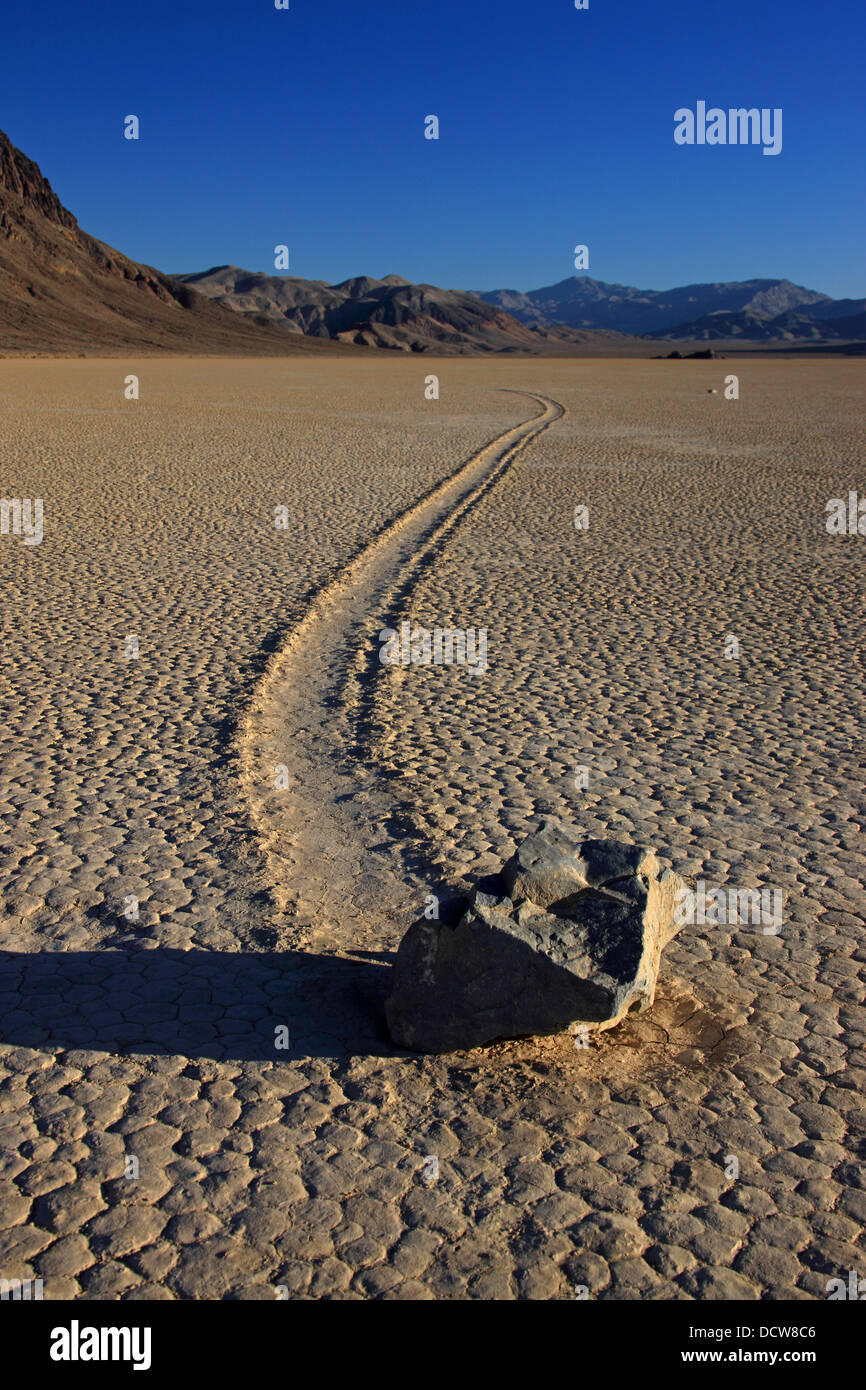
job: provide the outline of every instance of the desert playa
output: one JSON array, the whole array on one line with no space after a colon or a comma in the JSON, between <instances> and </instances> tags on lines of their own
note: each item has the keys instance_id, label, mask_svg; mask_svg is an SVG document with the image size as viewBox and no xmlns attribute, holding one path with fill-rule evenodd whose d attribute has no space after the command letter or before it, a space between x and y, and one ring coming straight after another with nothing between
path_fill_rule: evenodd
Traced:
<instances>
[{"instance_id":1,"label":"desert playa","mask_svg":"<svg viewBox=\"0 0 866 1390\"><path fill-rule=\"evenodd\" d=\"M829 1280L865 1274L866 921L864 826L863 535L827 532L827 503L864 490L862 361L818 359L697 361L360 357L348 351L283 357L0 360L2 497L43 501L41 542L0 535L3 598L0 988L0 1273L43 1281L46 1299L826 1299ZM393 1048L382 1013L395 948L429 896L450 894L492 871L547 814L595 835L648 845L690 883L782 895L782 926L694 920L666 948L655 1007L600 1035L521 1038L436 1057ZM486 631L486 666L379 662L379 634L406 621L425 629ZM726 374L738 374L739 400L724 398ZM140 399L124 398L128 375L139 377Z\"/></svg>"}]
</instances>

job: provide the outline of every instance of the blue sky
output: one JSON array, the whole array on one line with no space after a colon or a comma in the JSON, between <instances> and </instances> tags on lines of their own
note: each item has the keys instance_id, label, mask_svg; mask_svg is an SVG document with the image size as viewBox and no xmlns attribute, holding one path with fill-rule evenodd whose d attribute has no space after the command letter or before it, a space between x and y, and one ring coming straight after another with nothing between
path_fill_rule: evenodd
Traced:
<instances>
[{"instance_id":1,"label":"blue sky","mask_svg":"<svg viewBox=\"0 0 866 1390\"><path fill-rule=\"evenodd\" d=\"M289 11L276 11L272 0L187 0L127 6L89 0L86 4L9 8L4 17L4 77L0 126L41 168L84 229L137 259L167 271L196 270L227 262L273 272L273 246L288 243L293 274L335 282L354 274L396 274L449 287L530 289L573 274L572 248L579 242L590 248L590 275L657 290L694 281L780 276L839 297L866 294L863 52L866 27L861 4L771 0L658 0L591 0L588 11L576 11L572 0L292 0ZM757 147L678 147L673 140L673 111L703 99L716 106L783 108L783 152L770 158ZM142 122L139 142L123 139L123 118L134 112ZM424 116L440 117L440 141L424 140Z\"/></svg>"}]
</instances>

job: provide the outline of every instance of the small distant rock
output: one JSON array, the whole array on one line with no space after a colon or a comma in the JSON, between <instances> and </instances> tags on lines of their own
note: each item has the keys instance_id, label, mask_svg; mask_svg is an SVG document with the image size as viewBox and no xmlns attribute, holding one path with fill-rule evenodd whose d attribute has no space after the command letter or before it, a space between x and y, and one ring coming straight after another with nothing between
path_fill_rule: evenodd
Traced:
<instances>
[{"instance_id":1,"label":"small distant rock","mask_svg":"<svg viewBox=\"0 0 866 1390\"><path fill-rule=\"evenodd\" d=\"M677 350L674 350L667 354L666 360L674 359L687 360L714 360L718 356L714 349L710 348L684 354Z\"/></svg>"},{"instance_id":2,"label":"small distant rock","mask_svg":"<svg viewBox=\"0 0 866 1390\"><path fill-rule=\"evenodd\" d=\"M708 388L708 393L711 394L716 394L718 393L717 388Z\"/></svg>"},{"instance_id":3,"label":"small distant rock","mask_svg":"<svg viewBox=\"0 0 866 1390\"><path fill-rule=\"evenodd\" d=\"M386 1013L391 1037L397 1045L421 1052L442 1053L470 1048L500 1038L561 1032L578 1023L594 1028L611 1028L636 1004L643 1011L653 1003L662 949L680 928L674 919L677 893L686 886L676 874L661 869L652 850L619 842L586 838L576 829L551 817L520 845L488 892L479 890L447 907L441 920L417 920L400 943Z\"/></svg>"}]
</instances>

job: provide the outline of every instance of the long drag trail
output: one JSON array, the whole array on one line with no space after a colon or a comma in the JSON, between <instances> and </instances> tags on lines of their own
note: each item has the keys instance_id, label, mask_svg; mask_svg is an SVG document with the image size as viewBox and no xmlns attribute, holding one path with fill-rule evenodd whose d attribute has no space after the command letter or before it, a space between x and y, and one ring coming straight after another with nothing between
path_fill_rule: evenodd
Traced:
<instances>
[{"instance_id":1,"label":"long drag trail","mask_svg":"<svg viewBox=\"0 0 866 1390\"><path fill-rule=\"evenodd\" d=\"M274 657L256 692L240 736L244 787L268 863L268 875L280 913L280 945L335 953L394 948L431 885L405 867L382 831L394 808L370 763L350 761L347 746L357 742L361 713L371 684L385 669L378 665L378 632L408 615L391 607L406 600L415 575L432 557L464 515L501 476L524 449L566 411L558 401L522 391L538 403L541 412L493 439L432 491L387 526L317 595Z\"/></svg>"}]
</instances>

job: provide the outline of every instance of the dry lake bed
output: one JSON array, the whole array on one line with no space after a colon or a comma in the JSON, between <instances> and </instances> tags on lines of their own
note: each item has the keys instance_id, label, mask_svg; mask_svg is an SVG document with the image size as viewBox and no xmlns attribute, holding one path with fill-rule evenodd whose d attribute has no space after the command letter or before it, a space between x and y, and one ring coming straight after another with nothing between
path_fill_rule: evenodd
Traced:
<instances>
[{"instance_id":1,"label":"dry lake bed","mask_svg":"<svg viewBox=\"0 0 866 1390\"><path fill-rule=\"evenodd\" d=\"M426 358L0 360L3 663L0 765L0 1278L43 1280L45 1299L827 1299L830 1280L866 1276L866 1006L864 647L863 362L730 357L724 362ZM391 1047L381 1011L394 952L407 926L437 899L490 873L547 814L594 835L646 844L703 892L702 908L665 951L656 1006L603 1035L515 1039L454 1055L418 1056ZM471 632L473 662L381 661L382 631ZM737 915L763 891L773 916Z\"/></svg>"}]
</instances>

